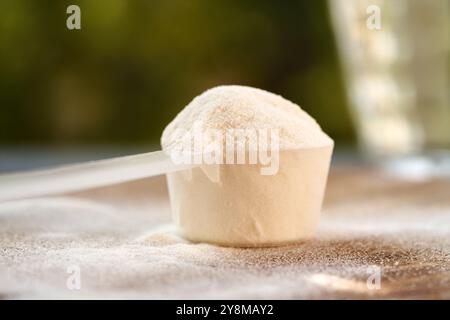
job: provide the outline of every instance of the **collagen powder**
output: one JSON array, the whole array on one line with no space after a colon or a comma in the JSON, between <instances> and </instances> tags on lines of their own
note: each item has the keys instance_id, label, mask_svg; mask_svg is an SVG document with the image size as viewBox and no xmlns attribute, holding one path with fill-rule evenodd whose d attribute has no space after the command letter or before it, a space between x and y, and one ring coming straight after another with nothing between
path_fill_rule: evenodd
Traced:
<instances>
[{"instance_id":1,"label":"collagen powder","mask_svg":"<svg viewBox=\"0 0 450 320\"><path fill-rule=\"evenodd\" d=\"M240 86L221 86L206 91L188 104L164 130L161 141L163 149L170 154L184 155L184 161L201 161L199 166L189 170L167 174L174 219L180 233L189 240L236 246L263 246L284 244L311 237L317 228L333 145L333 141L323 132L317 122L297 105L277 95L255 88ZM207 158L201 156L213 152L214 156Z\"/></svg>"}]
</instances>

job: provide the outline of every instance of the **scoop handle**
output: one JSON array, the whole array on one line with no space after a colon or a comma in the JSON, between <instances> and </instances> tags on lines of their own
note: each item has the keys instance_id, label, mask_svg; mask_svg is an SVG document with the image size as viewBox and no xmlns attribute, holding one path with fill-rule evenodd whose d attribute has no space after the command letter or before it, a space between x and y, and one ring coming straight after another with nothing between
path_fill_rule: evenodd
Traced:
<instances>
[{"instance_id":1,"label":"scoop handle","mask_svg":"<svg viewBox=\"0 0 450 320\"><path fill-rule=\"evenodd\" d=\"M0 175L0 201L14 200L57 193L61 193L70 192L120 183L191 168L195 165L187 164L176 164L171 160L170 156L163 151L156 151L147 153L70 165L50 169Z\"/></svg>"}]
</instances>

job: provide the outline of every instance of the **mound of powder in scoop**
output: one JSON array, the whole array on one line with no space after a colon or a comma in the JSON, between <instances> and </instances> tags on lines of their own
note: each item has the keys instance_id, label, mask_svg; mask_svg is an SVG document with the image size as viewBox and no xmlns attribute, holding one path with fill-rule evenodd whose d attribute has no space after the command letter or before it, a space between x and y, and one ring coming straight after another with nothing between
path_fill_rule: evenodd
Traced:
<instances>
[{"instance_id":1,"label":"mound of powder in scoop","mask_svg":"<svg viewBox=\"0 0 450 320\"><path fill-rule=\"evenodd\" d=\"M312 237L317 229L333 145L333 141L324 133L314 119L295 104L277 95L259 89L241 86L221 86L206 91L188 104L164 130L161 141L164 150L175 153L180 144L188 140L187 153L204 155L205 149L197 151L195 144L199 132L203 145L224 148L227 158L251 159L252 151L257 150L259 162L218 161L213 163L201 162L200 166L187 171L167 174L173 218L179 233L189 240L233 246L267 246L285 244ZM252 131L259 141L252 144L252 138L231 143L222 137L231 131L235 134L238 129ZM264 160L261 150L270 151L271 156L269 161ZM249 150L242 152L240 148L247 145ZM266 138L270 130L270 146ZM248 151L249 157L241 156ZM211 131L221 133L209 135Z\"/></svg>"},{"instance_id":2,"label":"mound of powder in scoop","mask_svg":"<svg viewBox=\"0 0 450 320\"><path fill-rule=\"evenodd\" d=\"M173 145L179 142L175 139L174 130L181 129L191 133L194 129L204 132L210 129L224 130L229 129L279 129L280 149L285 150L308 147L330 146L334 142L323 132L317 122L297 105L278 95L256 88L234 85L219 86L206 91L192 100L175 118L164 130L161 141L162 147L166 150L170 150Z\"/></svg>"}]
</instances>

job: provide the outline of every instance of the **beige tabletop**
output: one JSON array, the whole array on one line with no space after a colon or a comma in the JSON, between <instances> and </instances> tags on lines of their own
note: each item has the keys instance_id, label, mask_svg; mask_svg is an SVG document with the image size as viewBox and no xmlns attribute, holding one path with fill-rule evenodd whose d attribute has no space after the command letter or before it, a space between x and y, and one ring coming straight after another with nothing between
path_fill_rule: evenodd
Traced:
<instances>
[{"instance_id":1,"label":"beige tabletop","mask_svg":"<svg viewBox=\"0 0 450 320\"><path fill-rule=\"evenodd\" d=\"M160 177L68 195L18 201L0 204L0 298L140 298L166 299L187 298L191 299L288 298L302 299L339 298L433 298L450 299L450 181L440 180L413 182L390 177L368 167L335 165L331 170L320 228L316 239L286 247L251 249L228 248L190 243L177 236L170 222L170 210L164 177ZM73 286L74 276L81 287Z\"/></svg>"}]
</instances>

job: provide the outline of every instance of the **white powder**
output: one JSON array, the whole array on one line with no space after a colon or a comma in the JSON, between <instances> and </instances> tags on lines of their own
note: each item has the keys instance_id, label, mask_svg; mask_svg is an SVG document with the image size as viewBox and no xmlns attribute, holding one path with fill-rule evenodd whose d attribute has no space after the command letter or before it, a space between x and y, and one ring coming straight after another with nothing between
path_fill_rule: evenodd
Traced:
<instances>
[{"instance_id":1,"label":"white powder","mask_svg":"<svg viewBox=\"0 0 450 320\"><path fill-rule=\"evenodd\" d=\"M333 144L332 140L323 132L317 122L297 105L278 95L259 89L243 86L231 85L229 86L221 86L213 88L196 97L192 102L188 104L164 130L161 141L164 150L168 150L177 142L173 134L176 129L182 129L192 133L194 128L204 132L210 129L224 130L229 129L279 129L280 149L294 149L308 147L328 146Z\"/></svg>"},{"instance_id":2,"label":"white powder","mask_svg":"<svg viewBox=\"0 0 450 320\"><path fill-rule=\"evenodd\" d=\"M261 164L228 164L204 165L186 172L171 173L167 175L174 220L180 233L189 240L235 246L261 246L285 244L314 236L319 220L320 212L333 145L333 141L324 133L313 119L296 105L274 94L258 89L240 86L221 86L207 91L193 100L165 129L161 141L164 150L169 151L180 142L176 130L181 129L195 137L197 131L207 134L207 130L248 129L278 129L280 151L276 158L279 162L279 168L275 175L267 176L260 173ZM216 142L212 136L210 142Z\"/></svg>"},{"instance_id":3,"label":"white powder","mask_svg":"<svg viewBox=\"0 0 450 320\"><path fill-rule=\"evenodd\" d=\"M324 216L316 239L293 246L270 248L247 249L218 247L206 244L195 244L179 239L173 234L169 219L170 211L164 180L159 177L84 192L76 197L59 199L52 198L0 204L0 297L4 299L109 299L125 298L134 299L325 299L396 299L450 299L450 181L444 179L415 183L389 178L376 172L353 166L346 168L334 167L328 190ZM368 266L382 266L381 287L378 291L367 288ZM70 275L66 268L75 264L81 268L81 290L69 290L65 284Z\"/></svg>"}]
</instances>

